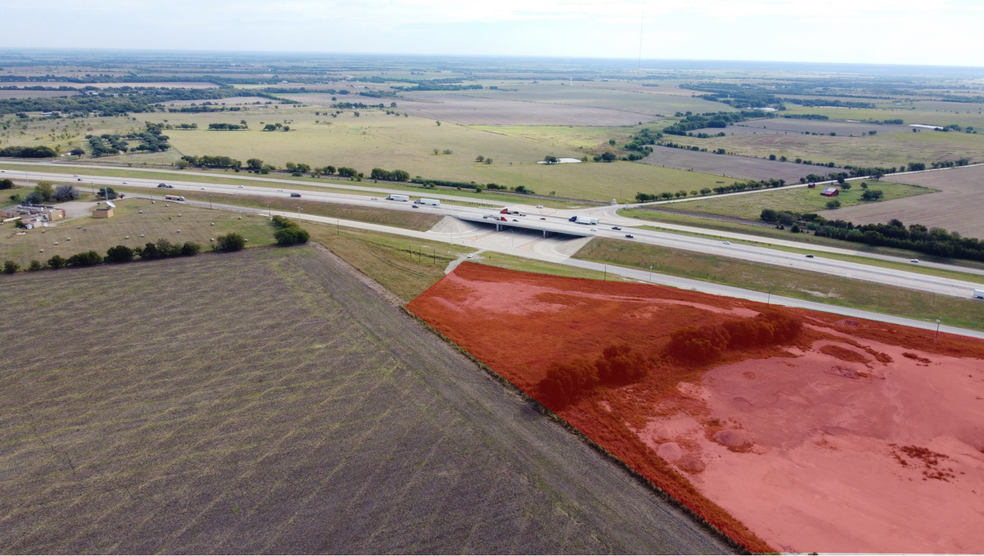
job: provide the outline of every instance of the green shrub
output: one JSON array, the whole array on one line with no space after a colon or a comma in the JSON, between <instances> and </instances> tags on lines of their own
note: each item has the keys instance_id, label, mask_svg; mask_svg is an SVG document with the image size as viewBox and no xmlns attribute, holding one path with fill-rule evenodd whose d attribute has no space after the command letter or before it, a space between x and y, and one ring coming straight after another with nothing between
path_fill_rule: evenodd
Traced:
<instances>
[{"instance_id":1,"label":"green shrub","mask_svg":"<svg viewBox=\"0 0 984 556\"><path fill-rule=\"evenodd\" d=\"M94 251L85 252L76 254L68 258L66 262L66 266L73 267L85 267L97 265L103 263L104 261L103 257L98 253Z\"/></svg>"},{"instance_id":2,"label":"green shrub","mask_svg":"<svg viewBox=\"0 0 984 556\"><path fill-rule=\"evenodd\" d=\"M134 257L134 250L124 245L118 245L107 250L107 255L105 259L106 263L127 263L132 261Z\"/></svg>"},{"instance_id":3,"label":"green shrub","mask_svg":"<svg viewBox=\"0 0 984 556\"><path fill-rule=\"evenodd\" d=\"M197 243L191 242L186 242L181 248L181 256L194 256L200 253L201 249L201 245Z\"/></svg>"},{"instance_id":4,"label":"green shrub","mask_svg":"<svg viewBox=\"0 0 984 556\"><path fill-rule=\"evenodd\" d=\"M299 227L281 229L275 232L275 238L279 246L287 246L307 243L309 239L309 233Z\"/></svg>"},{"instance_id":5,"label":"green shrub","mask_svg":"<svg viewBox=\"0 0 984 556\"><path fill-rule=\"evenodd\" d=\"M67 260L57 254L48 260L47 266L52 269L56 270L66 266Z\"/></svg>"},{"instance_id":6,"label":"green shrub","mask_svg":"<svg viewBox=\"0 0 984 556\"><path fill-rule=\"evenodd\" d=\"M17 272L20 268L19 264L13 261L7 260L3 266L3 273L8 274L13 274Z\"/></svg>"},{"instance_id":7,"label":"green shrub","mask_svg":"<svg viewBox=\"0 0 984 556\"><path fill-rule=\"evenodd\" d=\"M245 246L246 241L244 237L237 233L233 232L224 236L220 236L216 239L216 243L213 249L218 252L233 252L242 250Z\"/></svg>"}]
</instances>

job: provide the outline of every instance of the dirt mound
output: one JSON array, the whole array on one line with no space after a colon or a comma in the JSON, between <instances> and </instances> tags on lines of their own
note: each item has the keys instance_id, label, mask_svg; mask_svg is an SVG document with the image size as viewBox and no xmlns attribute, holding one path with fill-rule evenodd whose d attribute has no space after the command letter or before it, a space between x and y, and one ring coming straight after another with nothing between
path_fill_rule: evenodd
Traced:
<instances>
[{"instance_id":1,"label":"dirt mound","mask_svg":"<svg viewBox=\"0 0 984 556\"><path fill-rule=\"evenodd\" d=\"M742 430L729 430L718 431L714 436L715 441L725 446L732 447L742 447L751 443L748 433Z\"/></svg>"},{"instance_id":2,"label":"dirt mound","mask_svg":"<svg viewBox=\"0 0 984 556\"><path fill-rule=\"evenodd\" d=\"M821 347L819 351L845 362L853 362L867 364L870 360L860 353L836 344L829 344Z\"/></svg>"},{"instance_id":3,"label":"dirt mound","mask_svg":"<svg viewBox=\"0 0 984 556\"><path fill-rule=\"evenodd\" d=\"M680 445L674 442L666 442L668 443L661 444L657 450L657 454L664 459L668 461L676 461L684 456L684 452Z\"/></svg>"}]
</instances>

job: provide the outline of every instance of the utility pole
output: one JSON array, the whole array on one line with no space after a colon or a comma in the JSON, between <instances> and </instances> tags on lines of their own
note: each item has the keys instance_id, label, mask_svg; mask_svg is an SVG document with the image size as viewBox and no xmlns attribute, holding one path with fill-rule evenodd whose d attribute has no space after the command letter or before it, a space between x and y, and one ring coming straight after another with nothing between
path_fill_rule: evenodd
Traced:
<instances>
[{"instance_id":1,"label":"utility pole","mask_svg":"<svg viewBox=\"0 0 984 556\"><path fill-rule=\"evenodd\" d=\"M937 327L936 332L934 336L934 343L938 342L937 341L939 331L941 322L941 317L936 319Z\"/></svg>"},{"instance_id":2,"label":"utility pole","mask_svg":"<svg viewBox=\"0 0 984 556\"><path fill-rule=\"evenodd\" d=\"M649 277L649 282L651 285L652 281L652 275L653 265L650 265L649 270L650 270Z\"/></svg>"}]
</instances>

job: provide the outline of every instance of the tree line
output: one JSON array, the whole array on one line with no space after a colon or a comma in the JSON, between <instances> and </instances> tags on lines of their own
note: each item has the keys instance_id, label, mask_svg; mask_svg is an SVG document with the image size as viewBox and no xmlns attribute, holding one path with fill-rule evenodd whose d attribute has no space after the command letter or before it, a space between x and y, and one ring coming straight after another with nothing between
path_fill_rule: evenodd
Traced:
<instances>
[{"instance_id":1,"label":"tree line","mask_svg":"<svg viewBox=\"0 0 984 556\"><path fill-rule=\"evenodd\" d=\"M706 128L724 128L731 124L744 121L750 118L761 118L774 117L769 113L759 110L743 110L738 112L714 112L699 114L689 112L683 113L677 112L675 117L682 117L682 120L663 129L663 133L674 135L685 135L690 131Z\"/></svg>"},{"instance_id":2,"label":"tree line","mask_svg":"<svg viewBox=\"0 0 984 556\"><path fill-rule=\"evenodd\" d=\"M370 178L376 180L381 180L399 182L406 182L410 180L410 176L408 172L401 170L387 171L380 168L375 168L371 171Z\"/></svg>"},{"instance_id":3,"label":"tree line","mask_svg":"<svg viewBox=\"0 0 984 556\"><path fill-rule=\"evenodd\" d=\"M642 203L660 200L669 200L675 198L684 198L690 196L706 196L712 194L720 194L762 189L767 188L777 188L787 185L784 179L768 179L759 181L749 180L741 182L734 182L729 185L721 185L714 188L709 188L705 187L700 190L693 190L688 193L686 190L680 190L674 193L667 191L659 193L648 194L641 192L637 192L635 196L637 202Z\"/></svg>"},{"instance_id":4,"label":"tree line","mask_svg":"<svg viewBox=\"0 0 984 556\"><path fill-rule=\"evenodd\" d=\"M728 351L735 351L764 348L779 345L787 345L794 342L802 333L803 323L799 318L784 311L770 310L752 318L731 319L721 324L686 327L673 332L666 350L667 354L683 362L694 364L706 364L718 359Z\"/></svg>"},{"instance_id":5,"label":"tree line","mask_svg":"<svg viewBox=\"0 0 984 556\"><path fill-rule=\"evenodd\" d=\"M807 107L840 107L853 108L876 109L875 103L855 101L843 101L839 99L809 99L783 98L782 101L787 103L800 105Z\"/></svg>"},{"instance_id":6,"label":"tree line","mask_svg":"<svg viewBox=\"0 0 984 556\"><path fill-rule=\"evenodd\" d=\"M760 217L763 221L785 225L792 225L813 232L816 236L836 239L875 246L889 247L908 250L935 256L984 262L984 241L976 238L964 237L959 233L936 227L930 228L920 224L904 225L899 219L893 219L886 223L856 225L848 221L840 220L828 220L814 213L799 213L769 209L764 209ZM872 195L882 198L876 192ZM874 192L879 190L866 190Z\"/></svg>"},{"instance_id":7,"label":"tree line","mask_svg":"<svg viewBox=\"0 0 984 556\"><path fill-rule=\"evenodd\" d=\"M751 85L703 82L695 84L681 84L679 88L707 92L699 97L711 101L724 103L738 109L742 109L781 105L781 100L773 93L763 88Z\"/></svg>"},{"instance_id":8,"label":"tree line","mask_svg":"<svg viewBox=\"0 0 984 556\"><path fill-rule=\"evenodd\" d=\"M50 158L58 156L58 151L46 146L30 147L11 146L0 149L0 157L21 158Z\"/></svg>"},{"instance_id":9,"label":"tree line","mask_svg":"<svg viewBox=\"0 0 984 556\"><path fill-rule=\"evenodd\" d=\"M208 126L208 130L225 131L235 131L244 130L248 129L248 126L244 124L216 123L210 123Z\"/></svg>"},{"instance_id":10,"label":"tree line","mask_svg":"<svg viewBox=\"0 0 984 556\"><path fill-rule=\"evenodd\" d=\"M96 94L84 94L68 97L0 99L0 116L20 112L47 112L84 113L97 112L107 115L124 115L128 113L145 113L165 110L161 104L174 101L197 100L212 100L248 96L261 96L283 103L283 99L255 91L238 89L230 87L193 89L175 88L136 88L127 87L103 89Z\"/></svg>"}]
</instances>

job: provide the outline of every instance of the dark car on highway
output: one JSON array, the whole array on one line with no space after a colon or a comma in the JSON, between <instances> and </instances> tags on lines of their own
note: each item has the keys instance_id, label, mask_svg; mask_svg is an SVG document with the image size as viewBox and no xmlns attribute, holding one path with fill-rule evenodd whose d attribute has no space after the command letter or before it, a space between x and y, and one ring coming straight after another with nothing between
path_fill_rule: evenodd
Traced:
<instances>
[{"instance_id":1,"label":"dark car on highway","mask_svg":"<svg viewBox=\"0 0 984 556\"><path fill-rule=\"evenodd\" d=\"M629 238L631 239L635 237L631 234L626 234L625 238Z\"/></svg>"}]
</instances>

